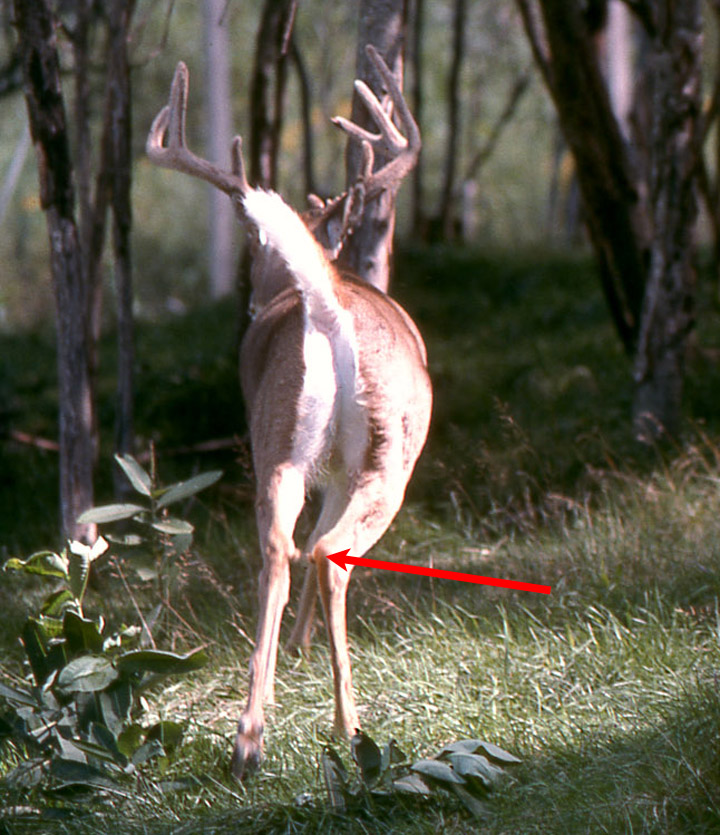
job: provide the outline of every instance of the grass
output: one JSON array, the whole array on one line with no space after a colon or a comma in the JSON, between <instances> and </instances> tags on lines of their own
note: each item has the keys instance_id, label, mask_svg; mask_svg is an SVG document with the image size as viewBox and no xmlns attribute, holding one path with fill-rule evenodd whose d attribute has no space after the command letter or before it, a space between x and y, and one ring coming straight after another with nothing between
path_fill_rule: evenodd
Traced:
<instances>
[{"instance_id":1,"label":"grass","mask_svg":"<svg viewBox=\"0 0 720 835\"><path fill-rule=\"evenodd\" d=\"M179 648L207 642L212 660L206 670L157 692L149 702L151 714L187 721L187 742L163 770L126 793L47 799L7 796L4 807L25 806L25 815L0 815L0 831L70 833L391 832L588 833L720 832L720 693L717 678L720 661L720 427L716 415L718 368L701 357L689 370L686 436L661 448L638 449L629 434L629 365L617 346L590 264L576 257L489 256L435 249L400 253L395 293L412 310L427 337L436 394L432 433L403 510L374 556L553 585L549 596L357 570L351 585L349 620L356 692L365 730L380 743L393 737L412 758L428 755L452 739L477 736L500 745L524 760L506 784L487 801L487 818L478 824L455 801L438 799L410 805L371 806L354 815L332 814L325 799L317 758L329 738L333 694L322 628L309 658L280 657L275 706L268 711L267 758L260 774L245 786L233 785L227 774L229 744L244 697L256 612L255 581L258 565L246 447L212 456L173 455L170 450L239 432L232 311L208 308L139 331L138 425L141 437L157 442L164 481L220 465L228 472L223 482L187 510L199 530L196 553L186 561L175 606L182 618L165 638ZM1 466L14 480L0 488L1 539L12 554L52 544L55 530L53 455L7 443L0 450ZM52 348L39 337L6 337L2 355L14 357L0 386L8 394L6 423L40 435L52 433ZM17 628L33 602L33 584L20 588L0 574L2 668L5 674L18 674ZM112 575L103 572L88 605L108 605L114 619L133 619ZM714 348L718 314L710 301L700 325L700 343ZM111 415L112 387L109 375L102 383L103 415ZM100 499L110 497L107 472L99 480Z\"/></svg>"}]
</instances>

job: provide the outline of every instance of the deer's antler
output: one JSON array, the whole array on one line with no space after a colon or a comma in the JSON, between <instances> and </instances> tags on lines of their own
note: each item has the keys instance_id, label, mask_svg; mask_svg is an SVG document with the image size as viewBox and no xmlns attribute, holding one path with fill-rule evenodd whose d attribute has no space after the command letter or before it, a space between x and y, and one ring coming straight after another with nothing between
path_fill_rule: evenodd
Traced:
<instances>
[{"instance_id":1,"label":"deer's antler","mask_svg":"<svg viewBox=\"0 0 720 835\"><path fill-rule=\"evenodd\" d=\"M233 139L231 157L231 171L227 172L213 164L197 156L187 148L185 127L189 82L189 72L184 62L179 62L176 68L171 88L169 102L158 114L152 124L146 143L146 152L151 161L160 166L179 171L204 180L236 199L246 194L250 188L247 181L242 154L242 140L238 135Z\"/></svg>"},{"instance_id":2,"label":"deer's antler","mask_svg":"<svg viewBox=\"0 0 720 835\"><path fill-rule=\"evenodd\" d=\"M398 187L404 178L415 165L421 148L420 132L395 77L376 49L368 44L366 51L385 84L393 108L385 108L378 98L362 80L355 80L355 89L370 112L379 132L373 133L342 117L335 117L332 121L350 136L362 142L365 148L369 146L373 156L366 157L363 167L366 200L372 200L383 190ZM372 169L376 151L391 159L377 171L368 173L367 168ZM397 113L406 135L402 134L394 124L391 115L393 110Z\"/></svg>"},{"instance_id":3,"label":"deer's antler","mask_svg":"<svg viewBox=\"0 0 720 835\"><path fill-rule=\"evenodd\" d=\"M346 192L327 202L311 197L311 206L303 215L303 219L325 248L331 258L337 257L344 242L362 215L365 204L387 189L396 189L416 163L421 147L420 132L394 76L376 49L369 45L366 49L386 87L391 107L387 109L363 81L356 80L355 87L375 121L378 131L374 133L338 116L332 121L351 137L362 144L363 159L358 179ZM189 73L186 65L179 61L174 75L168 104L158 114L152 124L146 143L146 151L150 160L160 166L179 171L208 182L231 197L237 210L242 213L242 199L251 189L247 181L242 154L242 139L237 135L232 143L231 170L227 171L197 156L187 148L185 127L189 84ZM376 153L388 158L388 162L376 171L373 170ZM393 109L397 113L405 135L393 123L391 113Z\"/></svg>"},{"instance_id":4,"label":"deer's antler","mask_svg":"<svg viewBox=\"0 0 720 835\"><path fill-rule=\"evenodd\" d=\"M326 238L322 242L332 257L337 257L344 242L362 215L365 204L375 199L386 189L396 190L417 162L421 146L420 132L395 77L374 46L368 44L366 51L385 85L389 99L389 107L384 106L366 83L359 79L355 81L355 89L367 107L379 131L374 133L340 116L331 120L349 136L361 143L363 155L359 176L349 190L326 202L311 195L311 206L303 216L307 224L319 238ZM376 153L388 158L386 164L373 172ZM392 111L397 113L405 135L397 128L392 119Z\"/></svg>"}]
</instances>

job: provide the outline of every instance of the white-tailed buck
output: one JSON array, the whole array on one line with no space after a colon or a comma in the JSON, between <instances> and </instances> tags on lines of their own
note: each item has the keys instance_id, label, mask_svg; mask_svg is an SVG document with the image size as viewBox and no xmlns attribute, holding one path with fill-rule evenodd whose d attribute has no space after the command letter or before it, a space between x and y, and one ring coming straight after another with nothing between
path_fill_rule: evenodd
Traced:
<instances>
[{"instance_id":1,"label":"white-tailed buck","mask_svg":"<svg viewBox=\"0 0 720 835\"><path fill-rule=\"evenodd\" d=\"M393 300L359 279L339 274L332 263L366 203L386 189L396 189L415 163L420 147L419 130L390 71L374 49L368 48L407 136L400 134L388 112L362 81L355 84L379 127L376 135L340 118L336 122L363 146L364 162L362 178L346 193L326 204L316 198L302 219L277 194L249 187L246 180L239 137L234 140L231 171L224 171L192 154L184 142L189 71L179 63L173 81L169 104L157 115L148 137L147 152L153 163L204 179L229 195L252 241L253 259L251 274L254 317L245 336L240 357L241 381L248 413L257 486L256 515L263 562L259 585L259 614L256 643L251 657L248 701L239 721L232 762L233 772L239 779L257 766L262 754L265 702L272 700L281 617L289 596L290 562L302 556L310 562L291 644L308 643L318 587L329 638L335 689L335 728L348 735L360 727L353 695L346 629L346 593L350 574L325 558L348 547L353 556L362 556L384 533L401 506L410 475L426 439L432 400L424 343L409 315ZM294 528L311 486L323 491L323 503L315 527L303 551L295 547ZM376 150L389 161L377 171L372 170Z\"/></svg>"}]
</instances>

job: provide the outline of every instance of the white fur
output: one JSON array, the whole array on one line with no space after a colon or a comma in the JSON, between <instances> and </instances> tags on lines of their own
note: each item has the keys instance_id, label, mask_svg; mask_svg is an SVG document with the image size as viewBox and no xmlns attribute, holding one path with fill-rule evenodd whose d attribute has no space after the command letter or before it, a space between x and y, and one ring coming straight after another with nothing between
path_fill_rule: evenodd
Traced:
<instances>
[{"instance_id":1,"label":"white fur","mask_svg":"<svg viewBox=\"0 0 720 835\"><path fill-rule=\"evenodd\" d=\"M247 220L256 227L260 244L276 252L284 261L297 288L302 292L311 316L320 325L325 315L330 320L325 324L330 328L340 306L333 290L332 272L321 248L296 212L276 193L262 190L248 190L243 199L243 204Z\"/></svg>"},{"instance_id":2,"label":"white fur","mask_svg":"<svg viewBox=\"0 0 720 835\"><path fill-rule=\"evenodd\" d=\"M330 433L333 429L335 410L342 410L344 425L354 416L365 426L364 412L357 406L360 396L358 346L351 314L341 306L334 289L334 272L323 251L301 219L277 193L260 190L248 190L243 199L244 210L248 221L256 228L260 244L276 253L285 263L291 280L301 293L305 312L304 356L306 371L301 398L294 453L298 463L309 465L322 464L321 457ZM367 433L361 431L356 438L367 438Z\"/></svg>"},{"instance_id":3,"label":"white fur","mask_svg":"<svg viewBox=\"0 0 720 835\"><path fill-rule=\"evenodd\" d=\"M305 332L303 349L305 369L303 386L298 405L297 421L293 441L293 463L304 472L316 470L324 464L325 452L328 447L333 426L337 391L336 375L331 343L327 336L316 330Z\"/></svg>"}]
</instances>

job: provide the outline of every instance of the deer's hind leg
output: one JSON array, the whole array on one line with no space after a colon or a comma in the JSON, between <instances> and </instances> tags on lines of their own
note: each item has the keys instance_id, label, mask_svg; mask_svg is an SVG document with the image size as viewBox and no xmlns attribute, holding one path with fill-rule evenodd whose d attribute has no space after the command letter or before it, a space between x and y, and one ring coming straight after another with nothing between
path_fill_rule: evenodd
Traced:
<instances>
[{"instance_id":1,"label":"deer's hind leg","mask_svg":"<svg viewBox=\"0 0 720 835\"><path fill-rule=\"evenodd\" d=\"M241 779L258 765L262 755L262 742L264 726L264 703L272 698L274 690L274 676L282 615L289 596L290 580L289 562L297 556L292 534L304 502L305 480L302 470L290 463L278 465L259 486L256 511L263 561L259 582L259 613L255 647L250 660L250 672L248 700L239 722L232 760L232 772L237 779Z\"/></svg>"},{"instance_id":2,"label":"deer's hind leg","mask_svg":"<svg viewBox=\"0 0 720 835\"><path fill-rule=\"evenodd\" d=\"M410 471L403 463L402 435L387 432L383 446L378 452L372 468L361 470L348 479L341 496L337 493L333 500L338 503L342 500L343 510L326 530L317 530L317 539L311 555L317 570L319 588L329 640L335 692L335 728L337 733L352 735L359 724L352 687L351 666L347 638L346 615L346 598L351 566L344 570L327 559L328 555L350 548L351 556L362 556L385 532L401 506Z\"/></svg>"}]
</instances>

